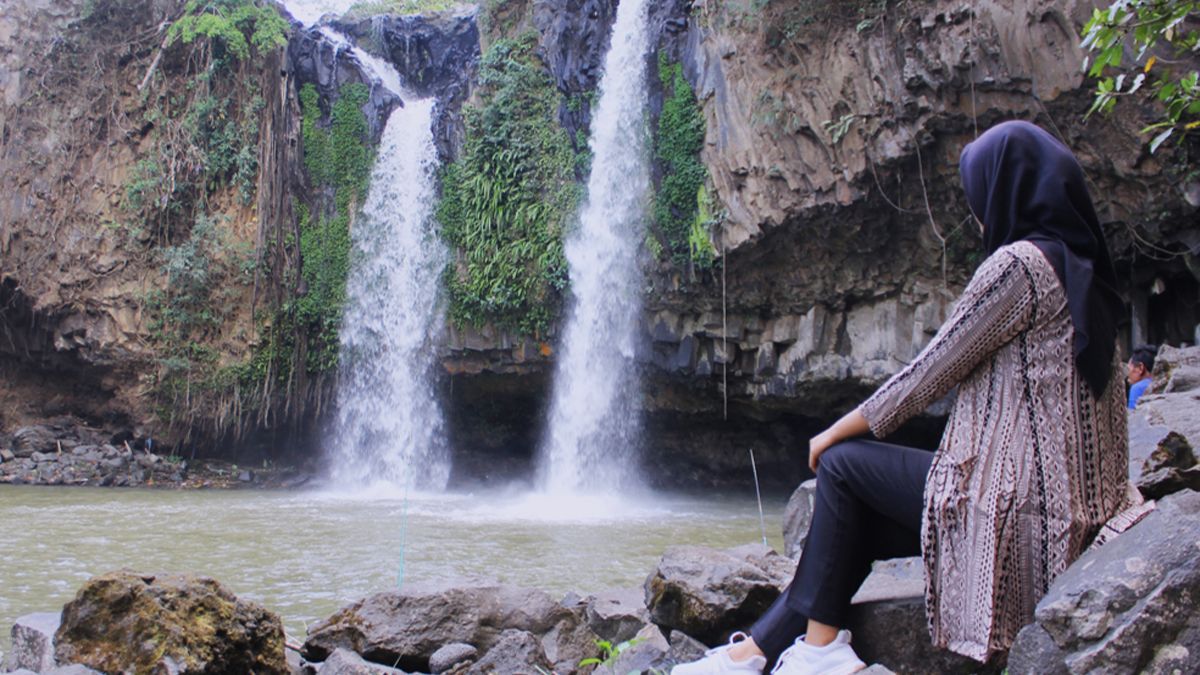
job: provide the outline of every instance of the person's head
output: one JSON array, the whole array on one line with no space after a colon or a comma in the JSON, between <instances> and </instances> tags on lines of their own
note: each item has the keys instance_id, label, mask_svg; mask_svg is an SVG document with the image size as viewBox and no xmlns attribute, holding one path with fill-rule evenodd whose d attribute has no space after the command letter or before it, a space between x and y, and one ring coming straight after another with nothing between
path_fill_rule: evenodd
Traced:
<instances>
[{"instance_id":1,"label":"person's head","mask_svg":"<svg viewBox=\"0 0 1200 675\"><path fill-rule=\"evenodd\" d=\"M1069 149L1043 129L1025 121L1009 121L994 126L964 148L960 160L960 173L965 194L972 213L983 224L985 248L988 254L1007 244L1026 239L1059 240L1078 253L1093 256L1105 246L1081 166Z\"/></svg>"},{"instance_id":2,"label":"person's head","mask_svg":"<svg viewBox=\"0 0 1200 675\"><path fill-rule=\"evenodd\" d=\"M992 127L963 149L960 160L960 173L966 198L973 214L983 225L983 240L988 256L1004 246L1020 241L1033 242L1051 264L1066 294L1074 332L1074 350L1079 371L1098 397L1113 377L1112 360L1116 345L1116 327L1125 315L1123 303L1116 291L1116 277L1081 165L1068 148L1044 130L1026 121L1009 121Z\"/></svg>"},{"instance_id":3,"label":"person's head","mask_svg":"<svg viewBox=\"0 0 1200 675\"><path fill-rule=\"evenodd\" d=\"M1127 380L1131 384L1151 377L1157 352L1157 348L1151 345L1141 345L1134 349L1130 359L1127 365Z\"/></svg>"}]
</instances>

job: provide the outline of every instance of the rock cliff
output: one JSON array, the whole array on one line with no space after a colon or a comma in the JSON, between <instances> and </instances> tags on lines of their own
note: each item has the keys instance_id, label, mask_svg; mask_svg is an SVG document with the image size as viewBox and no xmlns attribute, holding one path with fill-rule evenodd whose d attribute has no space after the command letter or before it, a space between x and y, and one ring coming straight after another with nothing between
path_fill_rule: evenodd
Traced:
<instances>
[{"instance_id":1,"label":"rock cliff","mask_svg":"<svg viewBox=\"0 0 1200 675\"><path fill-rule=\"evenodd\" d=\"M1092 4L1075 0L960 3L947 1L714 3L654 2L657 52L681 64L705 118L703 161L718 223L711 232L719 263L707 270L689 270L648 255L642 356L649 466L663 484L721 483L743 468L748 447L781 485L801 477L796 458L807 434L855 402L915 355L939 326L979 258L979 237L958 191L957 152L980 131L1000 120L1021 117L1050 128L1077 152L1087 172L1133 309L1131 341L1190 341L1199 318L1195 220L1200 187L1173 150L1150 156L1139 133L1149 113L1130 103L1109 118L1082 118L1091 100L1077 31ZM0 253L0 368L6 383L0 431L65 414L89 425L239 454L315 437L332 389L332 370L279 369L280 359L302 364L312 344L285 329L284 311L308 291L300 260L301 218L325 194L304 171L300 89L314 84L323 126L346 84L369 85L361 110L374 140L397 99L372 84L361 65L314 30L290 29L287 48L265 51L236 71L250 91L229 93L229 115L246 120L256 92L262 99L253 147L253 198L243 199L236 166L179 199L184 214L138 202L145 164L171 121L153 116L168 92L195 76L195 49L165 48L164 33L183 3L166 0L103 0L69 3L17 0L0 9ZM443 160L455 159L463 143L462 108L476 97L480 52L500 36L526 30L536 33L537 53L562 97L558 120L580 153L615 7L613 0L527 0L422 17L344 18L335 25L361 46L395 64L418 94L438 97L437 140ZM445 394L463 479L524 473L531 459L555 351L555 326L535 336L487 325L448 327L442 349ZM161 316L152 300L172 287L162 253L188 243L198 203L229 233L216 262L221 293L205 300L224 309L198 332L204 355L187 354L188 370L164 344ZM911 427L907 439L929 442L937 433L936 418ZM649 115L662 111L663 86L653 77ZM240 266L232 251L248 249L255 264Z\"/></svg>"}]
</instances>

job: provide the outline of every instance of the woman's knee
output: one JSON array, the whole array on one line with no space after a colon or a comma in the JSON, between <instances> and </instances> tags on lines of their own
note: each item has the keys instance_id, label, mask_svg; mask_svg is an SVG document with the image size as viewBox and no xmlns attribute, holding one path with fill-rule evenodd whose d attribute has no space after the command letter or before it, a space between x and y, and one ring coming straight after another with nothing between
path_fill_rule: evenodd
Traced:
<instances>
[{"instance_id":1,"label":"woman's knee","mask_svg":"<svg viewBox=\"0 0 1200 675\"><path fill-rule=\"evenodd\" d=\"M857 442L853 440L838 443L828 448L820 457L817 475L819 479L824 474L834 478L844 477L857 464L865 460L866 450Z\"/></svg>"}]
</instances>

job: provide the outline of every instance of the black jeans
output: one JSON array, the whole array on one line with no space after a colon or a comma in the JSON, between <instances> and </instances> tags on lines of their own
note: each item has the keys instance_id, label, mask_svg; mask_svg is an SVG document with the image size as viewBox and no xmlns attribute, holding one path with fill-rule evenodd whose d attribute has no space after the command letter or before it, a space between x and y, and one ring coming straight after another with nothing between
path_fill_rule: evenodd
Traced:
<instances>
[{"instance_id":1,"label":"black jeans","mask_svg":"<svg viewBox=\"0 0 1200 675\"><path fill-rule=\"evenodd\" d=\"M810 618L826 625L844 627L851 599L870 572L872 561L920 554L920 537L924 487L933 457L931 452L874 441L854 440L835 445L822 454L818 468L814 510L808 536L792 584L754 625L749 632L771 663L805 631Z\"/></svg>"}]
</instances>

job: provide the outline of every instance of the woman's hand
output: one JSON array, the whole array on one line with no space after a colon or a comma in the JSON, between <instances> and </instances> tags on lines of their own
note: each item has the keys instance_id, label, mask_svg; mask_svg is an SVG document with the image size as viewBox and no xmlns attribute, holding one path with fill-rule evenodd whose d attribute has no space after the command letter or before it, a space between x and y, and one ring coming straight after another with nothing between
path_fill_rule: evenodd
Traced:
<instances>
[{"instance_id":1,"label":"woman's hand","mask_svg":"<svg viewBox=\"0 0 1200 675\"><path fill-rule=\"evenodd\" d=\"M810 439L809 456L809 467L816 474L819 465L820 457L827 449L844 440L868 433L870 429L867 420L857 408L841 418L833 425Z\"/></svg>"},{"instance_id":2,"label":"woman's hand","mask_svg":"<svg viewBox=\"0 0 1200 675\"><path fill-rule=\"evenodd\" d=\"M832 438L833 426L810 439L809 446L809 466L815 475L819 464L820 457L826 450L837 442Z\"/></svg>"}]
</instances>

